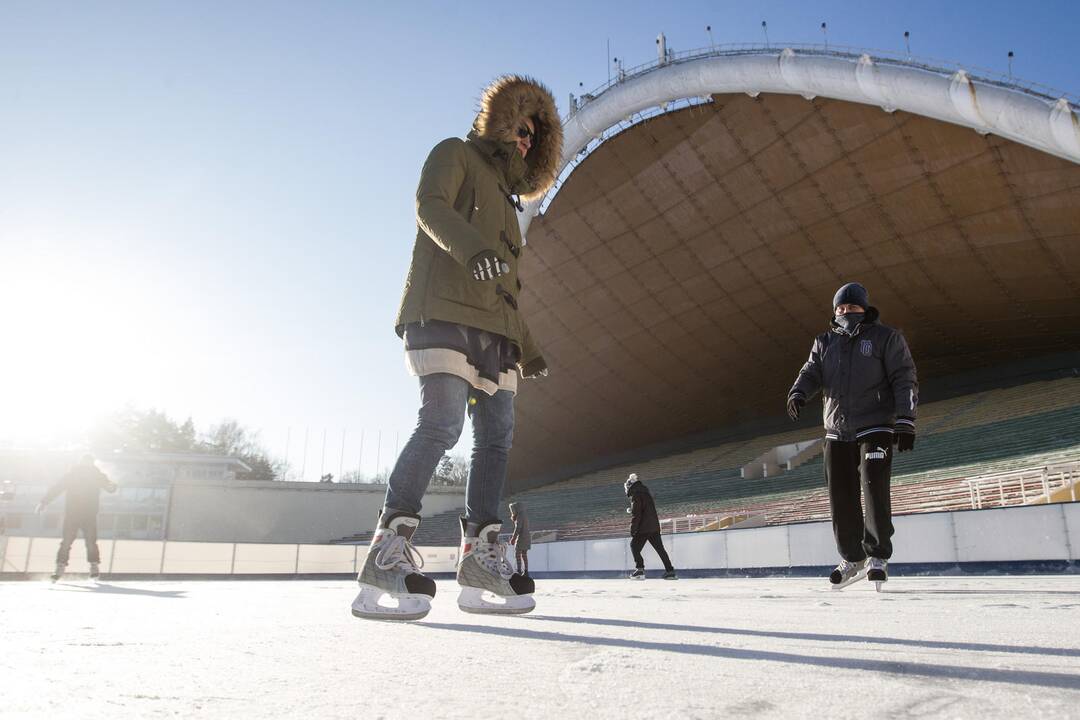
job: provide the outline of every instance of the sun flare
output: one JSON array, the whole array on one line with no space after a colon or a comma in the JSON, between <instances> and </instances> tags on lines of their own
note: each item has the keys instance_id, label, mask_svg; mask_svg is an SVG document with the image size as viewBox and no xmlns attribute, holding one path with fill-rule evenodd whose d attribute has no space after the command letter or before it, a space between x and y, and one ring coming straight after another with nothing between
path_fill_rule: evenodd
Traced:
<instances>
[{"instance_id":1,"label":"sun flare","mask_svg":"<svg viewBox=\"0 0 1080 720\"><path fill-rule=\"evenodd\" d=\"M6 342L0 356L0 397L4 406L0 418L0 440L38 441L82 429L90 420L124 403L145 377L141 370L140 304L134 299L121 297L122 288L102 272L75 269L61 261L34 260L7 266L0 273L0 309Z\"/></svg>"}]
</instances>

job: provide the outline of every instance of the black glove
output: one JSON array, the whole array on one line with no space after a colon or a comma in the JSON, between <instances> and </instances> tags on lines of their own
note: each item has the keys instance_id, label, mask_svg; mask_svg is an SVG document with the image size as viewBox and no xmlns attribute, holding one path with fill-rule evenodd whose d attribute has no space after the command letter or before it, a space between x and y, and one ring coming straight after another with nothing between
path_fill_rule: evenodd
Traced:
<instances>
[{"instance_id":1,"label":"black glove","mask_svg":"<svg viewBox=\"0 0 1080 720\"><path fill-rule=\"evenodd\" d=\"M905 452L913 449L915 444L915 428L914 419L906 416L899 416L894 427L895 432L894 439L898 452Z\"/></svg>"},{"instance_id":2,"label":"black glove","mask_svg":"<svg viewBox=\"0 0 1080 720\"><path fill-rule=\"evenodd\" d=\"M797 393L790 396L787 401L787 414L792 421L796 421L799 417L801 409L806 403L805 397Z\"/></svg>"},{"instance_id":3,"label":"black glove","mask_svg":"<svg viewBox=\"0 0 1080 720\"><path fill-rule=\"evenodd\" d=\"M481 281L487 281L503 275L509 272L509 265L498 257L493 250L485 250L473 257L470 263L474 279Z\"/></svg>"}]
</instances>

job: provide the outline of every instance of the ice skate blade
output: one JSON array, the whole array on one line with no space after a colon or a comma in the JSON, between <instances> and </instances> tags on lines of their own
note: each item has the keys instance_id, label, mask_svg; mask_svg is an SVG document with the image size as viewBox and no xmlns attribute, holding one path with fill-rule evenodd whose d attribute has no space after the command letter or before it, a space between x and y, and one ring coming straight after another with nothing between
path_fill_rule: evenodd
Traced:
<instances>
[{"instance_id":1,"label":"ice skate blade","mask_svg":"<svg viewBox=\"0 0 1080 720\"><path fill-rule=\"evenodd\" d=\"M885 581L874 581L875 588L876 592L880 593L884 592L883 588Z\"/></svg>"},{"instance_id":2,"label":"ice skate blade","mask_svg":"<svg viewBox=\"0 0 1080 720\"><path fill-rule=\"evenodd\" d=\"M512 615L528 613L535 608L535 599L530 595L500 596L477 587L463 586L458 598L458 604L460 609L465 612L477 614L499 614Z\"/></svg>"},{"instance_id":3,"label":"ice skate blade","mask_svg":"<svg viewBox=\"0 0 1080 720\"><path fill-rule=\"evenodd\" d=\"M390 621L410 621L422 619L430 612L430 596L419 594L403 594L395 596L380 588L368 585L361 584L359 593L352 603L351 610L353 616L364 619ZM384 596L391 601L396 600L398 605L384 605L379 602Z\"/></svg>"}]
</instances>

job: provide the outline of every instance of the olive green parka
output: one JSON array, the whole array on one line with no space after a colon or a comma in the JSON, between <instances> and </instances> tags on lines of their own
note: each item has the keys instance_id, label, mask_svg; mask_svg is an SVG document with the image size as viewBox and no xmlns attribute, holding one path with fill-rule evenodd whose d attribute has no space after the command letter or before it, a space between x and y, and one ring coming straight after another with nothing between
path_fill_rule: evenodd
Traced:
<instances>
[{"instance_id":1,"label":"olive green parka","mask_svg":"<svg viewBox=\"0 0 1080 720\"><path fill-rule=\"evenodd\" d=\"M530 377L547 368L540 351L532 339L518 305L522 284L517 274L524 248L517 217L518 197L524 202L541 197L552 186L561 155L562 128L551 93L542 85L527 77L502 76L484 91L479 114L466 140L451 138L438 143L425 161L416 194L417 235L396 324L396 332L401 337L407 324L439 319L503 335L520 348L519 368L523 377ZM492 251L510 267L508 272L490 281L474 280L471 261L484 251ZM532 147L523 160L515 147L514 134L527 117L532 119L536 132Z\"/></svg>"}]
</instances>

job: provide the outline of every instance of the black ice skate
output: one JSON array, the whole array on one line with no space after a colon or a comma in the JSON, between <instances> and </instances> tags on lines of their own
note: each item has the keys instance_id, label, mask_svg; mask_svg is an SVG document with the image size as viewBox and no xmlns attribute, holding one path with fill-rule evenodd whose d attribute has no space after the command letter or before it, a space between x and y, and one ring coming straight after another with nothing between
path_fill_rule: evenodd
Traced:
<instances>
[{"instance_id":1,"label":"black ice skate","mask_svg":"<svg viewBox=\"0 0 1080 720\"><path fill-rule=\"evenodd\" d=\"M840 564L831 572L829 579L833 590L839 590L844 588L862 578L866 571L866 560L854 561L842 560Z\"/></svg>"},{"instance_id":2,"label":"black ice skate","mask_svg":"<svg viewBox=\"0 0 1080 720\"><path fill-rule=\"evenodd\" d=\"M665 571L663 578L665 580L677 580L678 578L675 569Z\"/></svg>"},{"instance_id":3,"label":"black ice skate","mask_svg":"<svg viewBox=\"0 0 1080 720\"><path fill-rule=\"evenodd\" d=\"M629 578L633 580L645 580L645 572L643 568L637 568L630 573Z\"/></svg>"},{"instance_id":4,"label":"black ice skate","mask_svg":"<svg viewBox=\"0 0 1080 720\"><path fill-rule=\"evenodd\" d=\"M875 588L879 593L882 589L882 584L888 580L887 561L884 559L871 557L868 561L868 566L867 579L875 584Z\"/></svg>"},{"instance_id":5,"label":"black ice skate","mask_svg":"<svg viewBox=\"0 0 1080 720\"><path fill-rule=\"evenodd\" d=\"M536 608L533 596L535 585L532 579L515 572L506 559L506 544L497 539L502 524L498 522L486 524L478 528L474 536L469 531L476 526L466 522L465 518L461 518L462 531L463 535L460 560L457 571L457 579L461 589L458 600L459 608L465 612L487 614L525 614Z\"/></svg>"},{"instance_id":6,"label":"black ice skate","mask_svg":"<svg viewBox=\"0 0 1080 720\"><path fill-rule=\"evenodd\" d=\"M354 616L367 619L404 621L422 619L430 610L430 602L436 592L435 582L420 572L423 564L422 558L412 545L411 538L420 522L420 516L401 512L381 519L372 541L365 563L358 577L360 592L353 601L351 611ZM389 600L391 604L382 604L379 600Z\"/></svg>"},{"instance_id":7,"label":"black ice skate","mask_svg":"<svg viewBox=\"0 0 1080 720\"><path fill-rule=\"evenodd\" d=\"M57 563L54 572L50 577L53 583L58 581L63 575L66 568L66 564L62 563Z\"/></svg>"}]
</instances>

